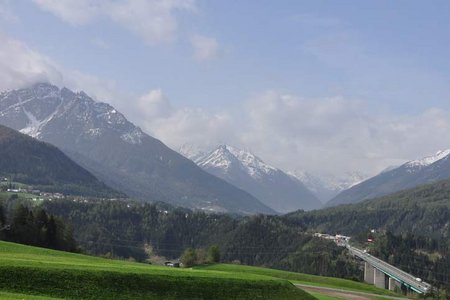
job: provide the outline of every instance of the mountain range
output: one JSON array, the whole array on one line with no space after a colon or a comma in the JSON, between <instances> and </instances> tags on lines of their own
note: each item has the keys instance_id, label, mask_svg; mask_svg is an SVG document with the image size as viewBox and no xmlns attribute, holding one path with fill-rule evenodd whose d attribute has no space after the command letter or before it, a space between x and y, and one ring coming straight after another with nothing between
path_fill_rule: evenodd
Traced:
<instances>
[{"instance_id":1,"label":"mountain range","mask_svg":"<svg viewBox=\"0 0 450 300\"><path fill-rule=\"evenodd\" d=\"M390 168L375 176L363 181L365 176L357 173L348 175L345 180L330 176L315 176L305 172L285 172L268 164L253 154L227 145L223 145L211 151L203 152L185 147L180 151L195 162L172 150L158 140L148 135L129 121L111 105L95 101L83 92L76 92L45 83L39 83L27 88L0 93L0 123L37 139L55 146L82 168L86 169L96 183L98 191L113 191L106 186L112 187L121 194L149 202L165 202L173 205L206 211L245 214L265 213L269 214L290 212L297 209L310 210L322 207L319 199L324 202L332 197L327 206L358 202L441 180L450 179L450 150L440 151L435 155L408 162L398 167Z\"/></svg>"},{"instance_id":2,"label":"mountain range","mask_svg":"<svg viewBox=\"0 0 450 300\"><path fill-rule=\"evenodd\" d=\"M0 125L0 175L4 178L8 178L12 180L31 185L35 188L46 192L59 192L72 195L82 195L100 197L124 197L124 195L110 188L101 182L89 172L78 165L57 148L47 143L41 142L33 138L7 127Z\"/></svg>"},{"instance_id":3,"label":"mountain range","mask_svg":"<svg viewBox=\"0 0 450 300\"><path fill-rule=\"evenodd\" d=\"M327 206L333 206L341 204L354 203L360 202L364 200L379 197L403 190L415 187L421 185L436 182L441 180L450 179L450 149L444 151L440 151L433 155L421 159L410 161L398 167L387 169L379 174L360 183L353 186L339 194L327 203Z\"/></svg>"},{"instance_id":4,"label":"mountain range","mask_svg":"<svg viewBox=\"0 0 450 300\"><path fill-rule=\"evenodd\" d=\"M179 206L208 211L245 214L262 213L272 214L274 211L246 192L204 171L193 162L167 147L160 141L148 135L129 121L111 105L95 101L83 92L74 92L66 88L61 89L53 85L45 83L39 83L27 88L0 93L0 123L45 142L55 145L76 162L91 172L106 184L132 197L150 202L160 201Z\"/></svg>"},{"instance_id":5,"label":"mountain range","mask_svg":"<svg viewBox=\"0 0 450 300\"><path fill-rule=\"evenodd\" d=\"M328 202L329 200L333 198L341 192L365 180L368 176L360 172L353 172L347 173L342 176L337 176L330 174L316 174L300 170L296 170L288 173L293 176L294 176L299 180L320 200L324 203Z\"/></svg>"},{"instance_id":6,"label":"mountain range","mask_svg":"<svg viewBox=\"0 0 450 300\"><path fill-rule=\"evenodd\" d=\"M261 159L252 153L229 145L221 145L209 152L192 151L191 147L184 146L179 151L189 158L206 171L248 192L276 211L281 213L285 213L300 209L307 210L320 208L322 204L312 192L298 179L266 163Z\"/></svg>"}]
</instances>

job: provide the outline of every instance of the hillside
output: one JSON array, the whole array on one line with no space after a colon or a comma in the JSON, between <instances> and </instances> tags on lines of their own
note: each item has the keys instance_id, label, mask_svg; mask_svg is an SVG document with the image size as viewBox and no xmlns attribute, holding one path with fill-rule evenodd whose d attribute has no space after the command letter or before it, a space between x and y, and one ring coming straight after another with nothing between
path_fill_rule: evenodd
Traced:
<instances>
[{"instance_id":1,"label":"hillside","mask_svg":"<svg viewBox=\"0 0 450 300\"><path fill-rule=\"evenodd\" d=\"M93 299L197 299L201 298L216 299L253 299L257 298L268 299L316 299L303 291L295 287L288 281L268 276L253 274L243 274L239 272L186 269L179 269L106 259L39 248L4 242L0 242L0 290L4 292L28 294L60 298Z\"/></svg>"},{"instance_id":2,"label":"hillside","mask_svg":"<svg viewBox=\"0 0 450 300\"><path fill-rule=\"evenodd\" d=\"M178 206L215 212L227 212L243 214L264 213L270 214L275 212L246 192L204 171L192 162L169 148L160 141L148 135L129 121L113 107L105 103L96 102L83 92L74 92L66 88L61 89L50 84L40 83L28 88L0 93L0 123L57 146L71 158L107 184L132 197L149 202L163 201Z\"/></svg>"},{"instance_id":3,"label":"hillside","mask_svg":"<svg viewBox=\"0 0 450 300\"><path fill-rule=\"evenodd\" d=\"M168 259L178 259L186 248L206 249L215 244L220 248L222 262L231 262L237 261L247 265L255 265L326 276L359 279L361 273L357 265L345 255L346 250L329 241L313 237L298 226L287 225L285 220L277 216L265 216L261 215L238 218L222 214L210 214L165 206L161 204L143 204L130 201L72 201L68 199L61 201L44 201L41 206L49 213L60 217L73 226L75 239L82 248L92 255L107 255L126 259L131 258L141 261L149 260L153 261L162 256Z\"/></svg>"},{"instance_id":4,"label":"hillside","mask_svg":"<svg viewBox=\"0 0 450 300\"><path fill-rule=\"evenodd\" d=\"M271 166L258 157L251 153L228 145L221 145L210 152L201 156L197 156L194 161L202 168L206 171L250 193L266 205L278 212L283 213L291 212L300 209L308 210L320 208L322 204L301 181L277 168Z\"/></svg>"},{"instance_id":5,"label":"hillside","mask_svg":"<svg viewBox=\"0 0 450 300\"><path fill-rule=\"evenodd\" d=\"M4 126L0 126L0 176L34 186L32 188L50 192L58 192L66 194L103 197L120 197L124 195L119 193L105 185L89 172L74 162L58 149L52 145L42 142Z\"/></svg>"},{"instance_id":6,"label":"hillside","mask_svg":"<svg viewBox=\"0 0 450 300\"><path fill-rule=\"evenodd\" d=\"M327 206L333 206L341 204L355 203L391 194L396 192L426 184L440 181L441 180L450 179L450 150L440 151L434 155L411 161L404 164L396 168L389 169L350 188L343 191L327 203Z\"/></svg>"},{"instance_id":7,"label":"hillside","mask_svg":"<svg viewBox=\"0 0 450 300\"><path fill-rule=\"evenodd\" d=\"M414 233L419 235L450 238L450 228L447 223L450 218L450 180L446 180L435 183L421 186L378 198L367 200L357 204L342 205L307 213L300 211L286 215L284 218L296 225L310 230L351 235L375 229L388 230L398 234Z\"/></svg>"}]
</instances>

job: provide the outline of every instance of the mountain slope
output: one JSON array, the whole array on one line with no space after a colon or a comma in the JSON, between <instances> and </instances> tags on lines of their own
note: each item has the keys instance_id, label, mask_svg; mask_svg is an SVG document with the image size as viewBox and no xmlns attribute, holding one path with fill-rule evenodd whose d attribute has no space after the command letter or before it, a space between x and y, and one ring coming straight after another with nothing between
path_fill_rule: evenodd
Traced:
<instances>
[{"instance_id":1,"label":"mountain slope","mask_svg":"<svg viewBox=\"0 0 450 300\"><path fill-rule=\"evenodd\" d=\"M440 151L435 155L418 160L411 161L391 170L387 170L342 192L327 203L327 207L346 203L356 203L364 200L382 196L421 185L434 182L441 180L450 179L450 150Z\"/></svg>"},{"instance_id":2,"label":"mountain slope","mask_svg":"<svg viewBox=\"0 0 450 300\"><path fill-rule=\"evenodd\" d=\"M123 195L111 189L99 181L90 173L68 158L65 154L55 147L49 144L41 142L7 127L0 125L0 175L3 177L10 177L17 181L32 185L37 189L41 189L45 191L61 192L67 194L93 196L118 197Z\"/></svg>"},{"instance_id":3,"label":"mountain slope","mask_svg":"<svg viewBox=\"0 0 450 300\"><path fill-rule=\"evenodd\" d=\"M413 233L418 235L450 238L450 228L449 224L450 216L450 179L437 182L401 191L378 198L366 200L360 203L343 205L310 212L299 211L283 216L288 220L293 221L298 226L319 232L338 233L348 235L354 235L374 229L379 230L387 230L397 234Z\"/></svg>"},{"instance_id":4,"label":"mountain slope","mask_svg":"<svg viewBox=\"0 0 450 300\"><path fill-rule=\"evenodd\" d=\"M222 145L209 153L202 156L197 157L195 161L200 167L212 174L223 179L232 184L248 192L260 200L266 205L279 212L284 213L300 209L310 210L318 208L322 205L319 200L297 179L287 174L282 171L267 164L250 152L241 150L227 145Z\"/></svg>"},{"instance_id":5,"label":"mountain slope","mask_svg":"<svg viewBox=\"0 0 450 300\"><path fill-rule=\"evenodd\" d=\"M245 192L205 172L189 160L170 149L158 140L144 133L110 105L96 102L83 92L75 93L66 88L61 89L52 85L41 83L30 88L0 93L0 123L57 146L73 159L93 173L107 184L116 188L131 196L147 201L161 201L184 207L214 211L250 214L255 213L273 213L273 211Z\"/></svg>"}]
</instances>

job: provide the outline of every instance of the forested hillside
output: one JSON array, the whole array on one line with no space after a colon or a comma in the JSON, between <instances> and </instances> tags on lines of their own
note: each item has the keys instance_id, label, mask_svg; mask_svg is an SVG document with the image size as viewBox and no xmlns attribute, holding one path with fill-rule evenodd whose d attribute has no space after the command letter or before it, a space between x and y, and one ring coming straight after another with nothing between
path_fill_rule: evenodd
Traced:
<instances>
[{"instance_id":1,"label":"forested hillside","mask_svg":"<svg viewBox=\"0 0 450 300\"><path fill-rule=\"evenodd\" d=\"M89 172L78 165L57 148L49 144L42 142L4 126L0 126L0 176L26 184L32 185L34 189L38 189L50 192L57 192L66 194L102 197L123 197L124 195L107 186L101 182Z\"/></svg>"},{"instance_id":2,"label":"forested hillside","mask_svg":"<svg viewBox=\"0 0 450 300\"><path fill-rule=\"evenodd\" d=\"M379 234L374 236L374 242L369 247L371 253L376 256L400 268L405 271L415 275L434 285L443 287L450 291L450 241L446 238L439 239L411 234L397 235L388 232L385 234Z\"/></svg>"},{"instance_id":3,"label":"forested hillside","mask_svg":"<svg viewBox=\"0 0 450 300\"><path fill-rule=\"evenodd\" d=\"M368 200L358 204L339 206L311 212L300 211L286 215L285 219L292 224L309 230L353 235L373 229L379 229L405 234L409 232L419 235L449 238L450 234L448 223L450 219L450 180L440 182L419 187L376 199Z\"/></svg>"},{"instance_id":4,"label":"forested hillside","mask_svg":"<svg viewBox=\"0 0 450 300\"><path fill-rule=\"evenodd\" d=\"M282 218L271 216L256 216L241 218L236 218L226 215L207 214L179 208L175 209L165 204L144 204L127 201L64 201L44 201L43 206L51 213L59 216L73 224L75 237L82 247L92 254L143 260L154 257L178 258L186 248L205 248L218 244L223 262L237 262L245 264L265 266L300 272L350 278L358 277L360 273L356 266L343 253L347 250L338 247L332 242L314 238L295 226L287 226Z\"/></svg>"}]
</instances>

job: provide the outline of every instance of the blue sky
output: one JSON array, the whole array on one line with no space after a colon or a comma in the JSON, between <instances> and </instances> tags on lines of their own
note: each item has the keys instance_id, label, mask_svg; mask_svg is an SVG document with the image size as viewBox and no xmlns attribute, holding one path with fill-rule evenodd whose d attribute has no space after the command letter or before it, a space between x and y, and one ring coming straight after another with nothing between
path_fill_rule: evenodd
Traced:
<instances>
[{"instance_id":1,"label":"blue sky","mask_svg":"<svg viewBox=\"0 0 450 300\"><path fill-rule=\"evenodd\" d=\"M175 148L187 142L198 144L204 142L195 131L201 127L208 138L204 148L220 141L254 149L267 160L286 168L294 157L303 157L294 168L316 169L321 172L334 171L317 165L325 154L329 160L343 160L342 165L331 167L343 169L354 159L347 171L366 168L370 174L389 165L431 153L441 148L450 148L450 139L435 136L424 146L418 146L422 138L417 132L446 132L446 119L450 106L450 1L288 1L120 0L10 1L0 0L0 32L6 40L19 42L25 55L30 51L47 61L36 63L48 75L47 64L64 78L60 84L86 90L98 99L111 102L146 130ZM348 132L346 136L311 121L300 126L285 124L271 134L284 136L283 140L270 140L266 142L284 146L286 159L273 157L274 147L265 145L267 127L273 119L288 120L286 115L275 115L286 108L301 109L306 107L319 114L316 120L336 120L338 126L328 125ZM10 82L3 88L13 88L34 81L34 77ZM275 107L273 111L257 111L253 106L262 103ZM239 122L244 131L238 136L228 127ZM403 145L392 143L401 134L413 137L402 141ZM346 146L352 134L358 136L358 144ZM425 128L417 128L428 118L436 122ZM365 128L360 132L353 132L345 126L359 126ZM368 148L366 139L375 140ZM317 154L315 158L307 156L312 152ZM303 119L314 116L306 113ZM380 130L380 124L389 124ZM178 123L172 127L175 117ZM295 131L292 136L285 133Z\"/></svg>"}]
</instances>

